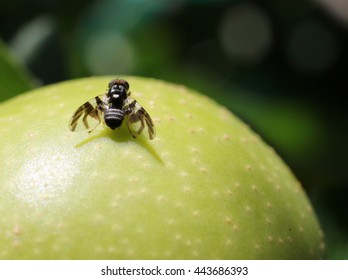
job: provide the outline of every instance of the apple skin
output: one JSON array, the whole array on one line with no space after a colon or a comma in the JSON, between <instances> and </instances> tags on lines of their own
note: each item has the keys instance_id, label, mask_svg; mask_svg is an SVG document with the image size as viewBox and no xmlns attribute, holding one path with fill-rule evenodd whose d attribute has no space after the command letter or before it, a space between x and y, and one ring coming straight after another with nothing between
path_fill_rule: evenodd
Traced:
<instances>
[{"instance_id":1,"label":"apple skin","mask_svg":"<svg viewBox=\"0 0 348 280\"><path fill-rule=\"evenodd\" d=\"M323 235L311 205L301 186L289 169L269 146L229 111L208 98L186 87L148 78L127 77L132 95L150 114L156 126L157 137L152 141L140 136L133 140L124 124L114 131L102 124L91 133L69 131L68 124L72 113L86 101L105 92L108 82L114 77L97 77L64 82L40 88L11 99L0 105L0 160L1 167L0 184L0 259L319 259L324 257Z\"/></svg>"}]
</instances>

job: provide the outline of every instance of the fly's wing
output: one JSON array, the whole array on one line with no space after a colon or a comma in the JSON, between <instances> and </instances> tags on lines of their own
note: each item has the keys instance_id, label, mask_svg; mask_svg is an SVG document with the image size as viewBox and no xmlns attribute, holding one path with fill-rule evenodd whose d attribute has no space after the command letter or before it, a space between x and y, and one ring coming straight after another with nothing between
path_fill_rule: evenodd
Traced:
<instances>
[{"instance_id":1,"label":"fly's wing","mask_svg":"<svg viewBox=\"0 0 348 280\"><path fill-rule=\"evenodd\" d=\"M155 127L153 122L150 116L146 111L137 101L132 98L128 97L124 106L123 109L125 116L127 126L131 134L134 138L141 134L145 129L146 131L145 136L151 140L155 138L156 134Z\"/></svg>"},{"instance_id":2,"label":"fly's wing","mask_svg":"<svg viewBox=\"0 0 348 280\"><path fill-rule=\"evenodd\" d=\"M72 131L85 131L90 132L96 128L100 124L107 105L104 101L105 95L96 96L96 97L86 102L77 109L71 118L69 125L69 129Z\"/></svg>"}]
</instances>

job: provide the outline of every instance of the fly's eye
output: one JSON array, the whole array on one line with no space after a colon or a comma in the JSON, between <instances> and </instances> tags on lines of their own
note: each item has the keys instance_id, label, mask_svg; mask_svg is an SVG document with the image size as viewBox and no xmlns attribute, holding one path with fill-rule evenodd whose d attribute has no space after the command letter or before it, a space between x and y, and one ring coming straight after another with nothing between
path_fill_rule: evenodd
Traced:
<instances>
[{"instance_id":1,"label":"fly's eye","mask_svg":"<svg viewBox=\"0 0 348 280\"><path fill-rule=\"evenodd\" d=\"M116 80L111 80L108 85L109 89L110 88L114 85Z\"/></svg>"},{"instance_id":2,"label":"fly's eye","mask_svg":"<svg viewBox=\"0 0 348 280\"><path fill-rule=\"evenodd\" d=\"M127 91L129 89L129 85L127 81L124 81L124 84L123 84Z\"/></svg>"}]
</instances>

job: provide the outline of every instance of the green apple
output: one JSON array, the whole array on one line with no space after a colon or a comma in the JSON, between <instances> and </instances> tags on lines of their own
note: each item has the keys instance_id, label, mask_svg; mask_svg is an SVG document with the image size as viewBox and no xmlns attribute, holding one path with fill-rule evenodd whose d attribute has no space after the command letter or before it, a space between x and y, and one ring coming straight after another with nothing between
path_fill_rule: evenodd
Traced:
<instances>
[{"instance_id":1,"label":"green apple","mask_svg":"<svg viewBox=\"0 0 348 280\"><path fill-rule=\"evenodd\" d=\"M40 88L0 104L0 162L1 166L0 185L0 259L315 259L322 258L324 253L323 235L311 205L300 184L276 153L242 122L226 109L208 98L186 87L152 79L127 77L132 95L147 111L154 121L157 133L155 140L149 140L141 135L133 140L124 124L115 131L101 124L91 133L69 131L68 124L73 112L86 101L105 92L111 76L70 81Z\"/></svg>"}]
</instances>

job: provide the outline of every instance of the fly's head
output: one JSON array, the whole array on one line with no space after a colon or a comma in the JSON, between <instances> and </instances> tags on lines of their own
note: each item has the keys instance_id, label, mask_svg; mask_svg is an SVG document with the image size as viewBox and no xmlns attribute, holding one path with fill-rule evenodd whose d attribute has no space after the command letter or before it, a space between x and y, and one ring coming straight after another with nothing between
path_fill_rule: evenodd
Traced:
<instances>
[{"instance_id":1,"label":"fly's head","mask_svg":"<svg viewBox=\"0 0 348 280\"><path fill-rule=\"evenodd\" d=\"M114 79L109 82L108 90L107 95L111 100L125 100L128 96L129 85L127 81L120 79Z\"/></svg>"}]
</instances>

